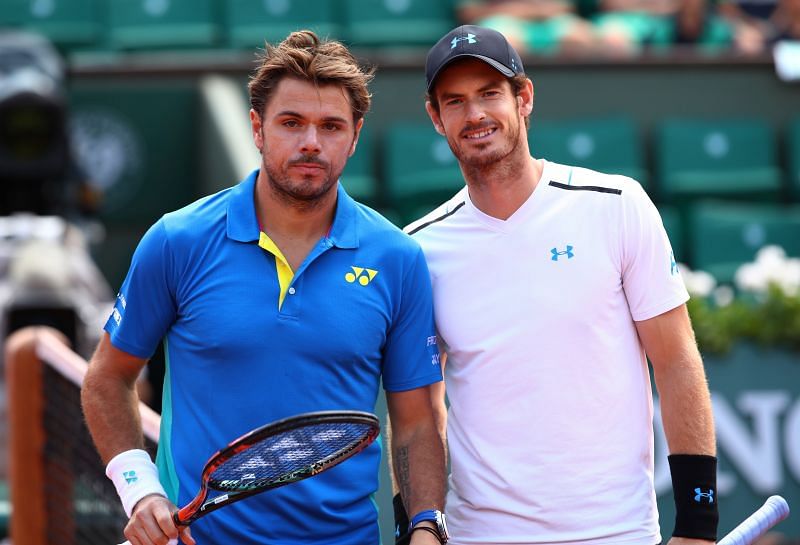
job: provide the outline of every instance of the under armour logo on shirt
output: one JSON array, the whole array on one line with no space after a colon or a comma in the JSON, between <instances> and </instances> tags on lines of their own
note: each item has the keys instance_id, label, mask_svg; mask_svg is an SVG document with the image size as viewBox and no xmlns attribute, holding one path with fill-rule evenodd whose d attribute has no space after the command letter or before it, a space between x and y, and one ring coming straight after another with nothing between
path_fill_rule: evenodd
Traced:
<instances>
[{"instance_id":1,"label":"under armour logo on shirt","mask_svg":"<svg viewBox=\"0 0 800 545\"><path fill-rule=\"evenodd\" d=\"M566 256L568 260L574 257L573 249L573 245L567 245L565 250L560 251L555 247L550 250L552 255L551 260L554 261L558 261L560 256Z\"/></svg>"}]
</instances>

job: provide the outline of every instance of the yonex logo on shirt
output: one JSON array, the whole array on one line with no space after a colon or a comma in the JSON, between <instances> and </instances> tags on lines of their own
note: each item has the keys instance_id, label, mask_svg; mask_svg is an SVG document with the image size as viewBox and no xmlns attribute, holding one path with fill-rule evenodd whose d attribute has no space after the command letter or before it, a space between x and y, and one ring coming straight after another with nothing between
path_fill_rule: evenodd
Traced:
<instances>
[{"instance_id":1,"label":"yonex logo on shirt","mask_svg":"<svg viewBox=\"0 0 800 545\"><path fill-rule=\"evenodd\" d=\"M460 41L466 41L470 44L474 44L478 42L477 41L474 34L468 33L466 37L454 37L451 43L451 49L454 49Z\"/></svg>"},{"instance_id":2,"label":"yonex logo on shirt","mask_svg":"<svg viewBox=\"0 0 800 545\"><path fill-rule=\"evenodd\" d=\"M696 502L701 503L704 497L710 505L714 502L714 490L709 488L708 492L703 492L701 488L698 487L694 489L695 494L694 499Z\"/></svg>"},{"instance_id":3,"label":"yonex logo on shirt","mask_svg":"<svg viewBox=\"0 0 800 545\"><path fill-rule=\"evenodd\" d=\"M679 272L678 270L678 266L673 253L672 251L670 254L670 275L674 275Z\"/></svg>"},{"instance_id":4,"label":"yonex logo on shirt","mask_svg":"<svg viewBox=\"0 0 800 545\"><path fill-rule=\"evenodd\" d=\"M345 280L349 283L353 283L357 281L361 286L367 286L374 278L378 274L377 270L361 267L351 266L352 272L345 273Z\"/></svg>"},{"instance_id":5,"label":"yonex logo on shirt","mask_svg":"<svg viewBox=\"0 0 800 545\"><path fill-rule=\"evenodd\" d=\"M552 261L558 261L560 256L565 255L569 259L574 257L573 249L573 245L567 245L565 250L559 251L555 246L551 250L552 257L551 258Z\"/></svg>"}]
</instances>

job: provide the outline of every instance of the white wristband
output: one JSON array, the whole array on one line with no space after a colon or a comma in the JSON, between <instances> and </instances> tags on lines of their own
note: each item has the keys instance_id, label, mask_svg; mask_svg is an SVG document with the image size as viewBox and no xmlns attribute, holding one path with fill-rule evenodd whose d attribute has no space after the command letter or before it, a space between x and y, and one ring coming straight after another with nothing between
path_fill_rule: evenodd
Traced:
<instances>
[{"instance_id":1,"label":"white wristband","mask_svg":"<svg viewBox=\"0 0 800 545\"><path fill-rule=\"evenodd\" d=\"M106 467L106 475L114 484L127 516L130 517L134 507L141 499L148 495L157 494L167 497L158 477L158 470L146 451L137 449L122 452L113 458Z\"/></svg>"}]
</instances>

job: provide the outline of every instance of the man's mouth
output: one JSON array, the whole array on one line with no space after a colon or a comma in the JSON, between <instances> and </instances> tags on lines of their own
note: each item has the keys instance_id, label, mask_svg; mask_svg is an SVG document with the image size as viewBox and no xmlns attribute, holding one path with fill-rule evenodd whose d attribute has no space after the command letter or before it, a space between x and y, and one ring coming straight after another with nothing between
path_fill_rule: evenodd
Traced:
<instances>
[{"instance_id":1,"label":"man's mouth","mask_svg":"<svg viewBox=\"0 0 800 545\"><path fill-rule=\"evenodd\" d=\"M487 137L496 132L497 128L486 128L475 131L466 132L463 137L467 139L481 139Z\"/></svg>"}]
</instances>

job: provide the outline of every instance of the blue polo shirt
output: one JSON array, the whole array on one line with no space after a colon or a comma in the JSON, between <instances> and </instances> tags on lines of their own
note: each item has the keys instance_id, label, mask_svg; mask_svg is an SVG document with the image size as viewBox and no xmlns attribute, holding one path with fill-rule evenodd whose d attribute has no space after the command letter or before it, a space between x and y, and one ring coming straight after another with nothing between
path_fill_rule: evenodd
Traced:
<instances>
[{"instance_id":1,"label":"blue polo shirt","mask_svg":"<svg viewBox=\"0 0 800 545\"><path fill-rule=\"evenodd\" d=\"M114 347L146 359L164 338L167 368L158 459L159 473L171 500L182 507L197 493L202 468L209 456L233 439L258 426L302 412L341 409L374 411L381 378L386 391L405 391L442 380L435 345L431 289L427 267L418 244L374 211L352 200L339 185L334 223L282 290L275 253L264 248L253 202L257 171L241 183L160 218L141 240L106 327ZM376 507L370 496L377 490L381 446L378 441L360 454L323 474L240 501L198 520L192 527L193 536L203 545L376 544L380 542Z\"/></svg>"}]
</instances>

